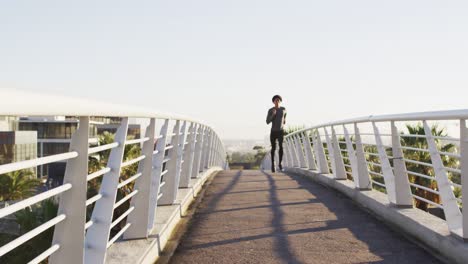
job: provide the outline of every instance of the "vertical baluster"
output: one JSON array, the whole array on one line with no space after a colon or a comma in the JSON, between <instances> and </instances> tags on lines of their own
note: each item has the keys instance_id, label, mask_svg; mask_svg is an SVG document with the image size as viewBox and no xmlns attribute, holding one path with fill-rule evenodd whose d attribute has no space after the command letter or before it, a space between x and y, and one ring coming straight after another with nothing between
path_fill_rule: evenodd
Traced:
<instances>
[{"instance_id":1,"label":"vertical baluster","mask_svg":"<svg viewBox=\"0 0 468 264\"><path fill-rule=\"evenodd\" d=\"M175 185L176 183L176 193L180 185L180 182L183 164L185 162L184 159L184 150L186 145L187 135L187 121L184 121L180 133L178 144L177 155L176 176Z\"/></svg>"},{"instance_id":2,"label":"vertical baluster","mask_svg":"<svg viewBox=\"0 0 468 264\"><path fill-rule=\"evenodd\" d=\"M317 168L315 160L312 149L309 133L310 132L306 131L302 133L304 134L303 141L304 149L306 154L308 167L311 170L316 170Z\"/></svg>"},{"instance_id":3,"label":"vertical baluster","mask_svg":"<svg viewBox=\"0 0 468 264\"><path fill-rule=\"evenodd\" d=\"M329 165L328 164L325 153L322 141L321 140L321 136L318 129L314 132L316 133L313 132L313 143L315 154L318 160L318 163L319 173L326 173L326 174L330 173Z\"/></svg>"},{"instance_id":4,"label":"vertical baluster","mask_svg":"<svg viewBox=\"0 0 468 264\"><path fill-rule=\"evenodd\" d=\"M153 230L155 220L157 205L158 200L162 197L160 193L161 185L161 181L163 169L163 161L165 157L165 150L167 141L167 137L169 126L169 121L167 118L161 128L159 139L157 140L155 153L153 156L153 169L152 174L150 202L149 213L148 229L149 231Z\"/></svg>"},{"instance_id":5,"label":"vertical baluster","mask_svg":"<svg viewBox=\"0 0 468 264\"><path fill-rule=\"evenodd\" d=\"M336 179L341 180L347 179L347 176L346 171L344 165L343 159L340 146L336 134L334 127L332 125L331 129L332 131L332 135L334 155L336 170L334 173Z\"/></svg>"},{"instance_id":6,"label":"vertical baluster","mask_svg":"<svg viewBox=\"0 0 468 264\"><path fill-rule=\"evenodd\" d=\"M362 141L360 132L357 123L354 124L356 151L356 157L358 172L358 177L357 181L355 178L356 187L360 189L361 190L368 190L372 189L372 186L370 180L367 162Z\"/></svg>"},{"instance_id":7,"label":"vertical baluster","mask_svg":"<svg viewBox=\"0 0 468 264\"><path fill-rule=\"evenodd\" d=\"M224 160L223 153L223 147L222 142L220 138L218 138L219 143L218 146L218 166L222 167L223 169L223 158Z\"/></svg>"},{"instance_id":8,"label":"vertical baluster","mask_svg":"<svg viewBox=\"0 0 468 264\"><path fill-rule=\"evenodd\" d=\"M304 154L304 150L303 152L300 136L300 134L298 134L294 136L294 139L296 147L297 156L299 157L299 166L302 168L307 168L306 160L305 159Z\"/></svg>"},{"instance_id":9,"label":"vertical baluster","mask_svg":"<svg viewBox=\"0 0 468 264\"><path fill-rule=\"evenodd\" d=\"M149 140L143 143L142 154L146 157L139 163L138 172L143 174L135 181L135 190L139 190L137 195L131 199L131 207L135 207L133 213L129 215L127 223L131 223L131 225L124 235L125 239L147 238L149 234L148 225L149 227L149 220L151 189L151 185L153 168L153 154L154 148L156 127L155 129L156 122L155 118L151 118L145 133L145 137L149 138Z\"/></svg>"},{"instance_id":10,"label":"vertical baluster","mask_svg":"<svg viewBox=\"0 0 468 264\"><path fill-rule=\"evenodd\" d=\"M392 204L396 204L396 199L395 184L393 170L390 164L387 153L382 141L379 129L375 122L373 122L374 133L376 141L379 158L380 159L382 172L384 176L384 180L386 188L387 195L389 200Z\"/></svg>"},{"instance_id":11,"label":"vertical baluster","mask_svg":"<svg viewBox=\"0 0 468 264\"><path fill-rule=\"evenodd\" d=\"M196 140L196 145L194 162L192 170L192 178L197 178L201 169L200 166L202 159L203 140L204 136L203 137L204 127L201 125L199 125L198 128Z\"/></svg>"},{"instance_id":12,"label":"vertical baluster","mask_svg":"<svg viewBox=\"0 0 468 264\"><path fill-rule=\"evenodd\" d=\"M214 155L212 162L212 166L220 167L219 166L219 161L218 163L219 158L219 154L220 144L219 139L217 134L215 134L215 143L213 151Z\"/></svg>"},{"instance_id":13,"label":"vertical baluster","mask_svg":"<svg viewBox=\"0 0 468 264\"><path fill-rule=\"evenodd\" d=\"M189 129L189 133L187 141L188 145L187 144L186 149L184 152L184 159L183 157L184 162L182 168L181 178L180 183L180 187L183 188L188 188L190 183L190 179L192 174L192 170L194 161L195 154L196 140L196 124L192 123Z\"/></svg>"},{"instance_id":14,"label":"vertical baluster","mask_svg":"<svg viewBox=\"0 0 468 264\"><path fill-rule=\"evenodd\" d=\"M299 153L298 154L300 158L300 164L301 168L307 168L308 170L308 160L307 158L305 149L303 147L303 142L304 142L302 133L298 133L297 135L296 133L296 140L297 148L299 149Z\"/></svg>"},{"instance_id":15,"label":"vertical baluster","mask_svg":"<svg viewBox=\"0 0 468 264\"><path fill-rule=\"evenodd\" d=\"M213 130L213 132L211 141L210 152L210 156L209 160L208 167L209 168L213 167L213 160L215 159L216 145L216 135Z\"/></svg>"},{"instance_id":16,"label":"vertical baluster","mask_svg":"<svg viewBox=\"0 0 468 264\"><path fill-rule=\"evenodd\" d=\"M70 151L77 151L78 157L67 161L63 184L71 184L73 188L61 194L59 201L58 215L62 214L66 214L66 219L55 226L52 245L59 244L61 249L50 257L50 263L62 263L72 261L76 263L83 263L84 259L84 249L83 245L85 237L86 201L88 166L88 154L89 146L88 142L89 134L89 117L80 117L77 131L73 134L70 145Z\"/></svg>"},{"instance_id":17,"label":"vertical baluster","mask_svg":"<svg viewBox=\"0 0 468 264\"><path fill-rule=\"evenodd\" d=\"M462 202L464 205L468 205L468 186L468 170L468 128L467 123L465 119L460 119L460 158L461 174L462 194ZM465 241L468 241L468 210L462 210L463 215L462 216L463 224L462 236Z\"/></svg>"},{"instance_id":18,"label":"vertical baluster","mask_svg":"<svg viewBox=\"0 0 468 264\"><path fill-rule=\"evenodd\" d=\"M283 160L284 158L283 165L284 163L283 167L289 167L291 166L290 163L289 148L288 148L286 140L284 142L284 153Z\"/></svg>"},{"instance_id":19,"label":"vertical baluster","mask_svg":"<svg viewBox=\"0 0 468 264\"><path fill-rule=\"evenodd\" d=\"M300 167L299 157L297 153L297 145L296 147L294 136L291 136L289 142L292 155L293 155L294 167Z\"/></svg>"},{"instance_id":20,"label":"vertical baluster","mask_svg":"<svg viewBox=\"0 0 468 264\"><path fill-rule=\"evenodd\" d=\"M292 144L291 143L291 139L293 138L290 138L286 141L287 145L288 152L289 158L289 167L293 168L294 167L298 166L298 159L295 153L296 153Z\"/></svg>"},{"instance_id":21,"label":"vertical baluster","mask_svg":"<svg viewBox=\"0 0 468 264\"><path fill-rule=\"evenodd\" d=\"M434 167L435 177L439 191L439 194L441 199L446 221L450 231L460 233L460 229L462 228L462 215L457 203L455 196L452 189L452 186L448 178L447 172L444 165L442 160L430 127L425 120L423 123L426 137L433 167Z\"/></svg>"},{"instance_id":22,"label":"vertical baluster","mask_svg":"<svg viewBox=\"0 0 468 264\"><path fill-rule=\"evenodd\" d=\"M394 121L391 122L392 136L392 153L394 158L393 163L395 179L395 191L396 195L395 200L397 207L413 207L413 200L409 183L405 161L403 160L404 156L401 146L400 137L399 133Z\"/></svg>"},{"instance_id":23,"label":"vertical baluster","mask_svg":"<svg viewBox=\"0 0 468 264\"><path fill-rule=\"evenodd\" d=\"M351 172L353 177L353 181L355 182L356 187L359 186L359 172L357 162L356 152L354 148L353 143L350 136L348 131L345 125L343 125L343 129L345 138L347 152L351 167Z\"/></svg>"},{"instance_id":24,"label":"vertical baluster","mask_svg":"<svg viewBox=\"0 0 468 264\"><path fill-rule=\"evenodd\" d=\"M173 135L171 139L171 143L172 149L169 150L168 156L169 160L166 164L166 170L168 171L164 178L165 185L162 189L162 197L158 201L158 205L169 205L173 204L175 200L177 195L178 185L178 181L177 177L181 175L177 171L179 161L179 157L181 157L178 152L180 141L180 122L178 119L173 129Z\"/></svg>"},{"instance_id":25,"label":"vertical baluster","mask_svg":"<svg viewBox=\"0 0 468 264\"><path fill-rule=\"evenodd\" d=\"M334 155L334 149L332 143L332 141L330 137L326 128L324 128L325 135L328 152L328 157L330 161L332 169L333 174L335 174L336 170L335 160Z\"/></svg>"},{"instance_id":26,"label":"vertical baluster","mask_svg":"<svg viewBox=\"0 0 468 264\"><path fill-rule=\"evenodd\" d=\"M210 128L206 127L204 133L203 144L202 151L202 155L200 167L200 172L204 172L206 167L206 163L208 155L209 140L210 132Z\"/></svg>"},{"instance_id":27,"label":"vertical baluster","mask_svg":"<svg viewBox=\"0 0 468 264\"><path fill-rule=\"evenodd\" d=\"M211 164L212 168L214 166L218 166L217 164L218 152L219 146L219 142L217 134L214 134L214 141L213 154L213 158Z\"/></svg>"},{"instance_id":28,"label":"vertical baluster","mask_svg":"<svg viewBox=\"0 0 468 264\"><path fill-rule=\"evenodd\" d=\"M210 168L210 163L212 151L213 137L213 130L210 128L208 136L207 149L206 159L205 164L205 168L208 169Z\"/></svg>"},{"instance_id":29,"label":"vertical baluster","mask_svg":"<svg viewBox=\"0 0 468 264\"><path fill-rule=\"evenodd\" d=\"M103 176L103 179L101 184L100 193L103 197L96 202L91 219L94 223L88 230L86 234L85 245L85 263L104 263L106 256L112 220L119 181L128 127L128 118L122 118L121 123L115 135L114 141L118 143L118 147L111 150L107 166L112 170Z\"/></svg>"},{"instance_id":30,"label":"vertical baluster","mask_svg":"<svg viewBox=\"0 0 468 264\"><path fill-rule=\"evenodd\" d=\"M295 167L295 161L292 147L290 143L290 137L286 138L285 139L285 145L287 150L288 160L288 167Z\"/></svg>"}]
</instances>

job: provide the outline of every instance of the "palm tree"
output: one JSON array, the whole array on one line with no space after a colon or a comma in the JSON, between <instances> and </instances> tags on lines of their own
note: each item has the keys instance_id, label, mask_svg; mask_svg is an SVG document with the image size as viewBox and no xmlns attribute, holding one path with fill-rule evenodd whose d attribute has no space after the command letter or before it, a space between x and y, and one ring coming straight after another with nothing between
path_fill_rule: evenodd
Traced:
<instances>
[{"instance_id":1,"label":"palm tree","mask_svg":"<svg viewBox=\"0 0 468 264\"><path fill-rule=\"evenodd\" d=\"M19 227L19 235L14 235L4 236L3 241L5 243L9 242L18 237L23 235L57 216L58 205L52 198L41 202L33 206L24 209L15 213L15 220ZM1 258L2 263L27 263L42 253L50 247L52 242L54 230L52 227L48 229L10 252ZM47 260L46 260L40 263L47 263Z\"/></svg>"},{"instance_id":2,"label":"palm tree","mask_svg":"<svg viewBox=\"0 0 468 264\"><path fill-rule=\"evenodd\" d=\"M0 201L4 201L19 200L27 198L35 194L37 187L41 184L40 180L35 177L34 173L30 170L20 170L0 175Z\"/></svg>"},{"instance_id":3,"label":"palm tree","mask_svg":"<svg viewBox=\"0 0 468 264\"><path fill-rule=\"evenodd\" d=\"M431 164L431 157L429 152L423 151L409 150L405 149L404 154L405 158ZM425 138L417 137L401 137L402 145L405 146L422 149L428 149L428 145ZM429 179L409 174L409 179L411 183L435 190L439 190L435 179ZM434 168L418 164L406 162L407 170L418 173L430 176L434 176ZM440 199L439 195L421 188L411 187L413 193L418 196L437 203L440 203ZM455 152L456 148L455 144L447 144L437 138L434 138L438 148L442 152ZM424 127L421 123L414 125L407 124L406 127L409 133L413 135L425 135ZM450 156L444 155L443 154L442 159L444 166L453 168L458 166L458 160ZM431 127L432 135L439 137L444 137L448 135L443 128L439 128L437 124L436 124ZM423 201L417 200L415 202L417 208L427 211L429 204ZM449 172L449 179L457 183L460 183L460 176Z\"/></svg>"}]
</instances>

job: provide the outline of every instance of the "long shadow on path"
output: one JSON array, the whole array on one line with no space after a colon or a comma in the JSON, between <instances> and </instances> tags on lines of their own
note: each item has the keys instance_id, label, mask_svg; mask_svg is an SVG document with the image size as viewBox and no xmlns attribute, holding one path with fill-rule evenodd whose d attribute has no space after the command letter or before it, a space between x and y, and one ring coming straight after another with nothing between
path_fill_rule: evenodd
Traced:
<instances>
[{"instance_id":1,"label":"long shadow on path","mask_svg":"<svg viewBox=\"0 0 468 264\"><path fill-rule=\"evenodd\" d=\"M423 250L392 231L377 220L360 209L343 195L296 175L288 175L279 173L273 174L257 171L240 171L236 173L225 173L215 177L216 184L207 188L208 195L195 215L192 225L182 241L173 258L171 263L350 263L437 263L439 262ZM251 205L246 208L243 204ZM251 184L238 184L247 182Z\"/></svg>"}]
</instances>

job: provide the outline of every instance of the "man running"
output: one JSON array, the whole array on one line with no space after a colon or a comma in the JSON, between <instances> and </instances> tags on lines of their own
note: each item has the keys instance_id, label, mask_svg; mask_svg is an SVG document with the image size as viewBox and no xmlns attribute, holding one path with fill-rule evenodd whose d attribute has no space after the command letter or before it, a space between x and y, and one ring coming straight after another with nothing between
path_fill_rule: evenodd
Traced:
<instances>
[{"instance_id":1,"label":"man running","mask_svg":"<svg viewBox=\"0 0 468 264\"><path fill-rule=\"evenodd\" d=\"M267 124L272 123L272 126L270 136L271 147L272 147L271 151L272 167L271 169L274 174L275 170L275 162L276 140L278 140L279 146L279 169L283 170L282 166L283 150L284 128L286 121L286 115L287 113L285 108L280 106L282 102L282 98L280 95L276 95L271 99L275 106L267 111L268 112L266 120Z\"/></svg>"}]
</instances>

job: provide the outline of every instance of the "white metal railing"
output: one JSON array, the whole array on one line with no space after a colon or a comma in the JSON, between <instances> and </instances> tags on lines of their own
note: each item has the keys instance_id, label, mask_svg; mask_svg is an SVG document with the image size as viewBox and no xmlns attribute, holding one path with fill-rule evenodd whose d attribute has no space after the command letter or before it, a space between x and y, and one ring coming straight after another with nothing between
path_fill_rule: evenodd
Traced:
<instances>
[{"instance_id":1,"label":"white metal railing","mask_svg":"<svg viewBox=\"0 0 468 264\"><path fill-rule=\"evenodd\" d=\"M443 210L448 228L454 234L468 240L468 210L461 210L462 204L468 204L468 188L462 188L468 176L468 129L466 119L468 119L468 110L460 110L372 116L333 122L307 128L291 133L285 137L284 168L294 167L309 170L316 170L320 173L331 174L337 180L352 180L358 189L367 190L373 188L385 192L391 204L403 207L415 207L416 201L425 203ZM452 133L445 135L432 135L432 123L438 123L440 128L446 128ZM411 134L404 127L408 124L414 125L419 124L420 130L417 134ZM271 164L271 155L266 155L261 168L268 169ZM442 150L448 143L455 144L450 151ZM448 157L452 166L446 166ZM424 160L419 160L422 155L426 155ZM418 142L411 146L411 140ZM410 168L418 168L412 172Z\"/></svg>"},{"instance_id":2,"label":"white metal railing","mask_svg":"<svg viewBox=\"0 0 468 264\"><path fill-rule=\"evenodd\" d=\"M179 188L189 188L190 179L199 178L201 174L211 168L226 168L224 145L216 132L204 123L181 116L155 113L144 109L58 97L47 97L47 102L58 102L39 106L33 101L41 101L42 96L31 101L30 108L17 105L15 100L9 100L0 106L0 115L11 116L47 116L60 115L75 116L78 120L78 128L72 136L69 152L56 155L8 164L0 165L0 174L7 173L60 161L66 161L66 169L62 185L19 202L0 210L0 219L47 199L54 198L59 202L58 213L56 217L25 234L4 245L0 245L0 258L16 248L50 228L54 228L54 235L51 247L30 262L39 263L48 258L50 263L104 263L108 248L119 239L146 239L154 229L154 222L157 205L169 205L175 202ZM90 117L119 117L120 121L112 143L100 146L89 146ZM146 133L139 139L127 139L129 118L138 118L147 122ZM110 152L107 164L92 173L88 173L89 157L104 151ZM140 155L124 162L124 147L132 144L140 146ZM87 200L87 183L97 179L101 180L98 193ZM122 169L133 165L138 166L137 173L125 179L121 177ZM133 185L130 192L117 201L117 191L122 188L128 188ZM129 208L117 216L115 209L126 204ZM90 220L86 222L86 213L90 206L94 206ZM161 124L159 135L156 130L158 124ZM29 100L26 93L21 100ZM124 227L115 230L119 225ZM111 238L111 230L115 231Z\"/></svg>"}]
</instances>

